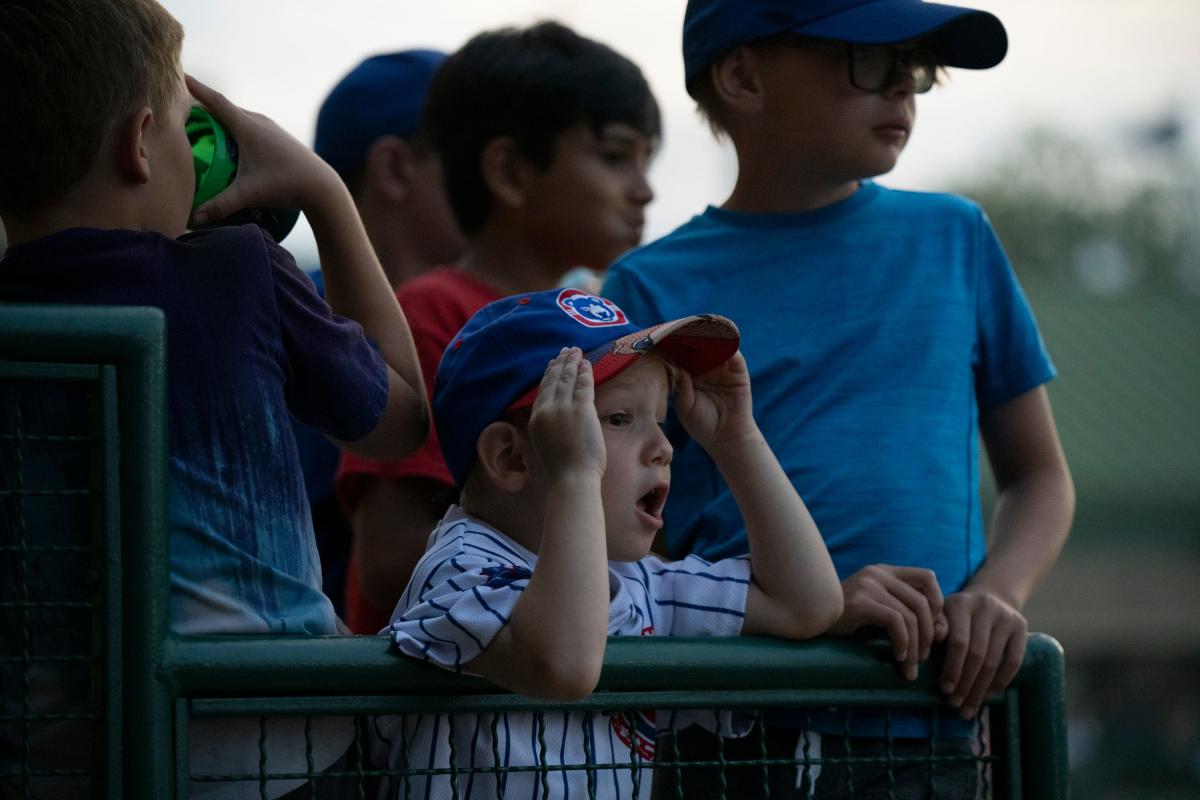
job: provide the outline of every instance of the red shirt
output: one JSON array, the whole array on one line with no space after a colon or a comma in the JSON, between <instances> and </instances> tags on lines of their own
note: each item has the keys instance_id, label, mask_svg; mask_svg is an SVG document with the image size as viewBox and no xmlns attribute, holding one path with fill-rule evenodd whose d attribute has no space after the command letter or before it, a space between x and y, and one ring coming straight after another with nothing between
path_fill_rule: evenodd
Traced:
<instances>
[{"instance_id":1,"label":"red shirt","mask_svg":"<svg viewBox=\"0 0 1200 800\"><path fill-rule=\"evenodd\" d=\"M432 395L435 374L444 349L476 310L501 296L493 287L453 267L441 267L405 283L397 292L397 298L409 323L427 391ZM432 480L449 488L453 487L453 481L442 457L434 426L431 425L427 439L418 451L399 461L373 461L343 451L336 480L338 496L347 517L352 516L368 479L381 478L399 479L412 478ZM394 605L378 606L369 605L363 595L355 564L352 558L347 568L345 587L345 620L354 633L375 634L389 624Z\"/></svg>"}]
</instances>

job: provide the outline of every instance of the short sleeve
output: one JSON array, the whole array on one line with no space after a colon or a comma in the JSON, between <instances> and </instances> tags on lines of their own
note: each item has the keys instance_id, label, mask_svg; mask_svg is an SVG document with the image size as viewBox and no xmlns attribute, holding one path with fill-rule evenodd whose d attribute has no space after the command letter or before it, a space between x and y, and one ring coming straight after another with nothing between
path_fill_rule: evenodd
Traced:
<instances>
[{"instance_id":1,"label":"short sleeve","mask_svg":"<svg viewBox=\"0 0 1200 800\"><path fill-rule=\"evenodd\" d=\"M388 632L396 646L403 654L428 661L456 672L482 652L510 619L513 607L528 583L532 571L527 565L514 559L510 562L458 550L439 558L435 551L426 557L418 567L406 593L416 595L408 598L407 607L392 619Z\"/></svg>"},{"instance_id":2,"label":"short sleeve","mask_svg":"<svg viewBox=\"0 0 1200 800\"><path fill-rule=\"evenodd\" d=\"M385 363L357 322L335 314L318 294L311 280L297 266L289 253L272 242L267 243L284 354L285 388L289 411L302 422L332 437L346 441L355 441L368 435L377 424L386 406L388 394L388 371Z\"/></svg>"},{"instance_id":3,"label":"short sleeve","mask_svg":"<svg viewBox=\"0 0 1200 800\"><path fill-rule=\"evenodd\" d=\"M1037 326L1032 310L995 233L985 215L981 213L977 247L979 269L977 289L978 350L975 377L977 396L982 409L997 406L1052 379L1056 373Z\"/></svg>"}]
</instances>

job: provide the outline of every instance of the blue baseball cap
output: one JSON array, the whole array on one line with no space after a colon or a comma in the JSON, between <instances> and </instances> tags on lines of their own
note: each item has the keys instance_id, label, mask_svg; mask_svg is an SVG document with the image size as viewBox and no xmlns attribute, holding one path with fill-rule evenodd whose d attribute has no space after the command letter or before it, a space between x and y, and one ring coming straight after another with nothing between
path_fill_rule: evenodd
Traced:
<instances>
[{"instance_id":1,"label":"blue baseball cap","mask_svg":"<svg viewBox=\"0 0 1200 800\"><path fill-rule=\"evenodd\" d=\"M326 98L319 111L314 142L314 151L340 173L344 174L362 165L371 142L384 135L406 137L416 133L421 126L426 98L433 76L447 56L441 51L416 49L373 56L364 60L339 81Z\"/></svg>"},{"instance_id":2,"label":"blue baseball cap","mask_svg":"<svg viewBox=\"0 0 1200 800\"><path fill-rule=\"evenodd\" d=\"M507 410L531 406L548 363L565 347L579 347L592 365L596 386L613 377L652 349L673 364L698 377L727 361L739 348L740 335L732 320L716 315L691 316L646 328L636 325L611 301L571 287L502 298L477 310L446 348L435 376L432 409L442 453L456 485L461 487L475 458L477 438L488 425L502 418Z\"/></svg>"},{"instance_id":3,"label":"blue baseball cap","mask_svg":"<svg viewBox=\"0 0 1200 800\"><path fill-rule=\"evenodd\" d=\"M690 90L693 78L711 63L739 45L785 33L863 44L893 44L923 37L931 38L947 66L984 70L1001 62L1007 51L1007 36L1000 19L985 11L917 0L688 0L683 29L683 50L686 80Z\"/></svg>"}]
</instances>

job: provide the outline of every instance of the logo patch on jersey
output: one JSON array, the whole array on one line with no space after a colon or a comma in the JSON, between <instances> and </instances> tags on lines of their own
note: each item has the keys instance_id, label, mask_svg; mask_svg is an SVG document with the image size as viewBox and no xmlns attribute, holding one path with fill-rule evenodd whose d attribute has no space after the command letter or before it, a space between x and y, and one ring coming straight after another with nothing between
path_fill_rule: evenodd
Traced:
<instances>
[{"instance_id":1,"label":"logo patch on jersey","mask_svg":"<svg viewBox=\"0 0 1200 800\"><path fill-rule=\"evenodd\" d=\"M560 309L574 320L587 327L604 327L628 324L628 320L623 311L610 301L587 293L577 289L565 289L558 295L557 302Z\"/></svg>"},{"instance_id":2,"label":"logo patch on jersey","mask_svg":"<svg viewBox=\"0 0 1200 800\"><path fill-rule=\"evenodd\" d=\"M654 761L657 731L654 711L634 711L632 712L615 712L611 718L610 724L615 736L630 750L636 752L639 758L645 761Z\"/></svg>"}]
</instances>

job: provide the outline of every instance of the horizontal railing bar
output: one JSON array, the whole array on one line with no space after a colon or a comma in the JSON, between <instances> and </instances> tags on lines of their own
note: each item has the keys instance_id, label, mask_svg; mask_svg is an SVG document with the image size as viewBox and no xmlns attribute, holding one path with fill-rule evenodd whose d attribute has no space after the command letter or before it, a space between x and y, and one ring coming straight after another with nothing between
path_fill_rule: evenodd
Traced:
<instances>
[{"instance_id":1,"label":"horizontal railing bar","mask_svg":"<svg viewBox=\"0 0 1200 800\"><path fill-rule=\"evenodd\" d=\"M938 695L937 680L941 668L939 652L922 665L918 679L910 684L899 675L887 642L825 638L799 643L763 638L653 638L620 637L609 640L598 691L733 691L804 688L812 697L815 690L894 691L887 698L921 704ZM177 697L195 697L405 695L496 695L504 692L484 679L457 674L397 655L386 638L358 636L291 637L258 635L235 637L168 637L158 676ZM1038 662L1038 651L1059 648L1051 638L1033 633L1027 649L1026 666ZM1023 667L1013 684L1020 687L1028 671Z\"/></svg>"},{"instance_id":2,"label":"horizontal railing bar","mask_svg":"<svg viewBox=\"0 0 1200 800\"><path fill-rule=\"evenodd\" d=\"M704 710L714 708L748 711L769 708L824 708L829 706L910 709L932 708L945 705L942 697L918 690L894 691L883 690L790 688L763 690L707 690L669 691L659 690L599 691L578 702L542 701L516 694L420 695L230 697L222 698L195 697L189 702L192 717L203 717L296 715L300 716L445 713L455 714L616 711L650 707L657 710ZM989 704L1000 702L998 696L988 700Z\"/></svg>"}]
</instances>

